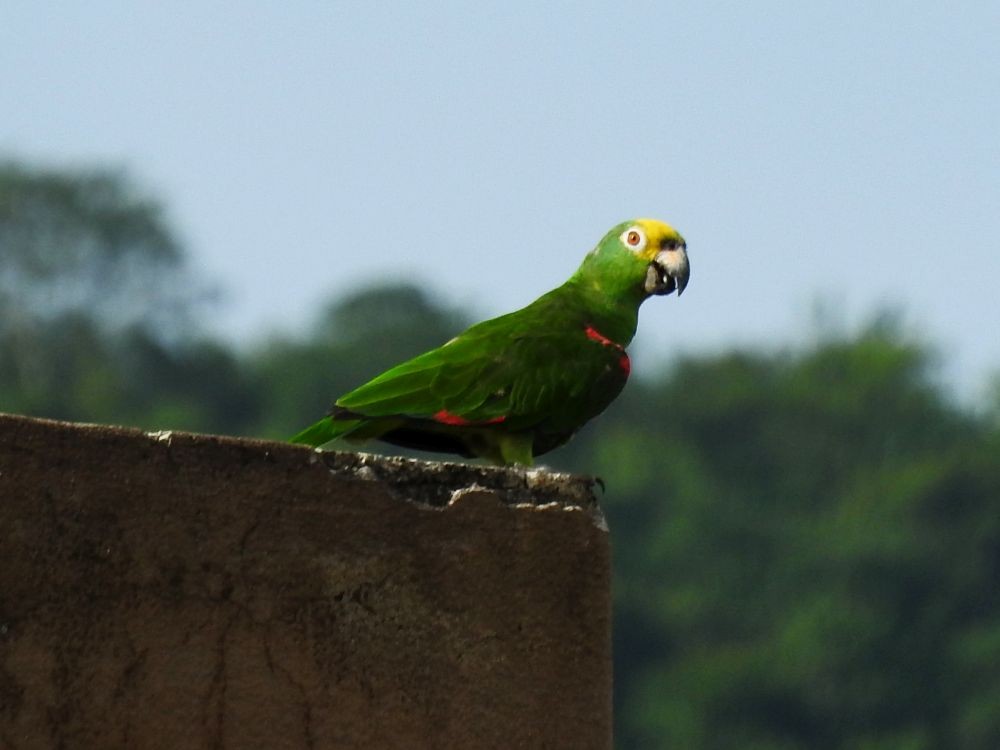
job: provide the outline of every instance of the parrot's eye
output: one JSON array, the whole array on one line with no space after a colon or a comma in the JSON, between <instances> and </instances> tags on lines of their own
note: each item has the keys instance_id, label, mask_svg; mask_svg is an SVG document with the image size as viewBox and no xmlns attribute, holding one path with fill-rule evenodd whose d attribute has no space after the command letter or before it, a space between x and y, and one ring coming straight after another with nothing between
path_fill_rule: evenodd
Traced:
<instances>
[{"instance_id":1,"label":"parrot's eye","mask_svg":"<svg viewBox=\"0 0 1000 750\"><path fill-rule=\"evenodd\" d=\"M647 239L645 233L638 226L633 226L625 231L621 236L622 242L629 248L636 251L640 251L646 247Z\"/></svg>"}]
</instances>

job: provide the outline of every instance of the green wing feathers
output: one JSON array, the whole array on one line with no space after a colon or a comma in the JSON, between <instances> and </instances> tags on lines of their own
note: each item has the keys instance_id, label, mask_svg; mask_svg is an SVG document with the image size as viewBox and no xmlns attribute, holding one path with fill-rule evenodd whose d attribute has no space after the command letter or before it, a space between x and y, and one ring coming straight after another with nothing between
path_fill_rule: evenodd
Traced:
<instances>
[{"instance_id":1,"label":"green wing feathers","mask_svg":"<svg viewBox=\"0 0 1000 750\"><path fill-rule=\"evenodd\" d=\"M294 436L290 441L318 447L337 438L350 437L366 438L378 436L379 427L390 428L399 424L399 418L431 420L442 412L465 417L485 400L488 393L480 377L489 360L476 356L475 348L457 340L394 367L338 399L331 414ZM489 419L499 415L499 411L495 409L484 418Z\"/></svg>"},{"instance_id":2,"label":"green wing feathers","mask_svg":"<svg viewBox=\"0 0 1000 750\"><path fill-rule=\"evenodd\" d=\"M508 334L494 329L492 336L464 334L445 345L392 368L338 399L331 414L294 437L292 441L317 447L338 438L365 439L376 437L402 426L441 433L477 426L488 433L509 434L541 427L556 436L555 441L562 442L582 423L603 409L620 391L628 375L617 367L618 354L610 353L580 334L571 337L542 332Z\"/></svg>"}]
</instances>

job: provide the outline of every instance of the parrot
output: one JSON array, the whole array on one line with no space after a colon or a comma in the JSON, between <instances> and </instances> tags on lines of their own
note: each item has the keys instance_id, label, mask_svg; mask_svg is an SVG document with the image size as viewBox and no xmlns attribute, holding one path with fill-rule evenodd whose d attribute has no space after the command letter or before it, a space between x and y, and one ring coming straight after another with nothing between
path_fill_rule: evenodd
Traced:
<instances>
[{"instance_id":1,"label":"parrot","mask_svg":"<svg viewBox=\"0 0 1000 750\"><path fill-rule=\"evenodd\" d=\"M640 218L618 224L589 252L570 279L523 308L474 325L442 345L395 366L338 398L327 415L291 438L291 442L322 449L335 438L357 443L373 439L401 447L482 459L501 465L532 466L535 458L564 444L587 422L602 412L622 392L632 368L626 349L636 332L640 304L652 295L682 294L689 281L690 269L685 239L673 228L662 221Z\"/></svg>"}]
</instances>

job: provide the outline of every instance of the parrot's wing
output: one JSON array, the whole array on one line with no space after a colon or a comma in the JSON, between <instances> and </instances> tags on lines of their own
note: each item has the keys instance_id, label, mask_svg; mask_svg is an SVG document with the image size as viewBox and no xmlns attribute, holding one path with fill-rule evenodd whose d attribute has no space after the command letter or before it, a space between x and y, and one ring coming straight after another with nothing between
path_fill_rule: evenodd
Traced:
<instances>
[{"instance_id":1,"label":"parrot's wing","mask_svg":"<svg viewBox=\"0 0 1000 750\"><path fill-rule=\"evenodd\" d=\"M581 330L578 339L568 339L564 333L486 329L469 331L445 345L399 365L337 400L337 406L366 417L399 416L434 419L459 424L480 424L503 421L513 429L526 429L549 416L562 405L585 397L596 382L607 376L610 362L617 363L621 356L589 340ZM626 378L619 370L611 379L620 380L610 397L615 396Z\"/></svg>"},{"instance_id":2,"label":"parrot's wing","mask_svg":"<svg viewBox=\"0 0 1000 750\"><path fill-rule=\"evenodd\" d=\"M441 412L463 416L483 405L488 399L498 378L503 379L499 371L508 367L504 354L494 352L490 342L494 337L472 335L468 332L446 344L394 367L337 400L336 405L368 417L397 415L430 418Z\"/></svg>"}]
</instances>

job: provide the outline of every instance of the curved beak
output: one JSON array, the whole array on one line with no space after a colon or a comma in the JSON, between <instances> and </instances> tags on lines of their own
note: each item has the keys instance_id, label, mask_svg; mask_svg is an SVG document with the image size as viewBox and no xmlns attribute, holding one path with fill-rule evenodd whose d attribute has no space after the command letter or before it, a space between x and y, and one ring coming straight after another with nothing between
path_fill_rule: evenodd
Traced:
<instances>
[{"instance_id":1,"label":"curved beak","mask_svg":"<svg viewBox=\"0 0 1000 750\"><path fill-rule=\"evenodd\" d=\"M657 295L666 295L676 291L679 297L686 287L690 276L690 268L685 244L680 244L673 247L660 251L650 263L645 284L645 289L648 294Z\"/></svg>"}]
</instances>

